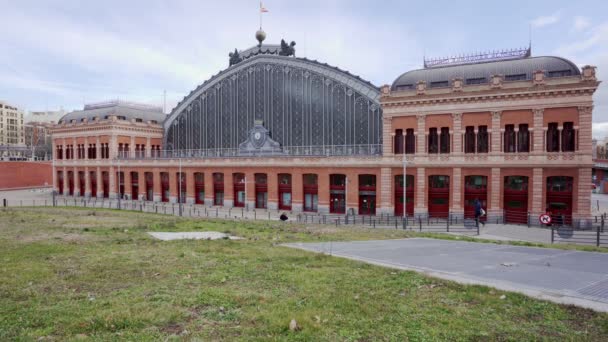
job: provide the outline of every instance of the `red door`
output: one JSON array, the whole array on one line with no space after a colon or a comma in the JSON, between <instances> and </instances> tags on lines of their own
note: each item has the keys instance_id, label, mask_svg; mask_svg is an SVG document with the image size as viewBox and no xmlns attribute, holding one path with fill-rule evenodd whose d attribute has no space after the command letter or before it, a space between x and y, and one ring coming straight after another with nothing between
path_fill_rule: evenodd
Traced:
<instances>
[{"instance_id":1,"label":"red door","mask_svg":"<svg viewBox=\"0 0 608 342\"><path fill-rule=\"evenodd\" d=\"M465 176L465 195L464 214L465 218L475 218L475 201L478 200L481 202L481 207L487 212L487 176ZM487 215L480 218L481 221L486 221Z\"/></svg>"},{"instance_id":2,"label":"red door","mask_svg":"<svg viewBox=\"0 0 608 342\"><path fill-rule=\"evenodd\" d=\"M572 189L573 179L572 177L558 176L548 177L547 180L546 207L547 211L552 217L552 223L559 225L570 225L572 222L572 203L573 193Z\"/></svg>"},{"instance_id":3,"label":"red door","mask_svg":"<svg viewBox=\"0 0 608 342\"><path fill-rule=\"evenodd\" d=\"M164 202L169 202L170 193L169 182L169 174L164 172L162 173L161 174L161 201Z\"/></svg>"},{"instance_id":4,"label":"red door","mask_svg":"<svg viewBox=\"0 0 608 342\"><path fill-rule=\"evenodd\" d=\"M195 173L195 203L198 204L204 204L204 174L202 173Z\"/></svg>"},{"instance_id":5,"label":"red door","mask_svg":"<svg viewBox=\"0 0 608 342\"><path fill-rule=\"evenodd\" d=\"M513 223L526 224L528 219L528 177L524 176L506 176L504 182L504 193L503 204L505 217L504 218L506 223Z\"/></svg>"},{"instance_id":6,"label":"red door","mask_svg":"<svg viewBox=\"0 0 608 342\"><path fill-rule=\"evenodd\" d=\"M57 174L57 179L58 179L57 183L58 189L58 193L62 195L64 190L64 182L63 173L62 171L58 171Z\"/></svg>"},{"instance_id":7,"label":"red door","mask_svg":"<svg viewBox=\"0 0 608 342\"><path fill-rule=\"evenodd\" d=\"M403 200L404 202L402 175L396 175L395 178L395 197L394 201L395 205L395 216L399 217L403 217ZM408 216L413 216L414 210L414 175L406 175L406 212Z\"/></svg>"},{"instance_id":8,"label":"red door","mask_svg":"<svg viewBox=\"0 0 608 342\"><path fill-rule=\"evenodd\" d=\"M69 195L72 196L74 195L74 176L73 171L68 171L68 179Z\"/></svg>"},{"instance_id":9,"label":"red door","mask_svg":"<svg viewBox=\"0 0 608 342\"><path fill-rule=\"evenodd\" d=\"M344 214L346 211L346 199L345 195L346 183L346 176L342 174L331 174L330 177L330 213L340 214Z\"/></svg>"},{"instance_id":10,"label":"red door","mask_svg":"<svg viewBox=\"0 0 608 342\"><path fill-rule=\"evenodd\" d=\"M89 176L90 180L90 184L91 190L90 188L91 193L91 197L97 197L97 184L96 173L95 171L91 171Z\"/></svg>"},{"instance_id":11,"label":"red door","mask_svg":"<svg viewBox=\"0 0 608 342\"><path fill-rule=\"evenodd\" d=\"M449 188L449 176L437 175L439 176L429 176L428 208L430 217L439 217L443 218L448 217L449 213L449 197L450 193Z\"/></svg>"},{"instance_id":12,"label":"red door","mask_svg":"<svg viewBox=\"0 0 608 342\"><path fill-rule=\"evenodd\" d=\"M105 198L109 198L109 174L107 171L103 171L105 172L102 172L102 178L103 196Z\"/></svg>"},{"instance_id":13,"label":"red door","mask_svg":"<svg viewBox=\"0 0 608 342\"><path fill-rule=\"evenodd\" d=\"M243 173L235 173L233 176L233 189L234 207L245 207L245 177Z\"/></svg>"},{"instance_id":14,"label":"red door","mask_svg":"<svg viewBox=\"0 0 608 342\"><path fill-rule=\"evenodd\" d=\"M146 196L147 201L153 201L154 190L153 187L153 173L151 172L146 172L145 175Z\"/></svg>"},{"instance_id":15,"label":"red door","mask_svg":"<svg viewBox=\"0 0 608 342\"><path fill-rule=\"evenodd\" d=\"M139 198L139 173L137 172L132 172L131 175L131 199L134 200L138 200Z\"/></svg>"},{"instance_id":16,"label":"red door","mask_svg":"<svg viewBox=\"0 0 608 342\"><path fill-rule=\"evenodd\" d=\"M79 171L78 174L78 179L80 192L80 196L84 196L86 187L85 186L85 172L81 171Z\"/></svg>"}]
</instances>

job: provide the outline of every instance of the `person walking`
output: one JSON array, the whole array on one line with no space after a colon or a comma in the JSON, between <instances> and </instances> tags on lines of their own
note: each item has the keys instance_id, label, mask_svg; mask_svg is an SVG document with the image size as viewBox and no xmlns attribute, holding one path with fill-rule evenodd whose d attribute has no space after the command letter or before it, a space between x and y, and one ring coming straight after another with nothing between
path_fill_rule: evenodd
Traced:
<instances>
[{"instance_id":1,"label":"person walking","mask_svg":"<svg viewBox=\"0 0 608 342\"><path fill-rule=\"evenodd\" d=\"M476 225L477 229L479 226L481 215L482 217L485 213L485 212L482 207L480 202L479 199L475 199L474 205L475 211L475 215ZM482 225L485 226L485 222L481 221Z\"/></svg>"}]
</instances>

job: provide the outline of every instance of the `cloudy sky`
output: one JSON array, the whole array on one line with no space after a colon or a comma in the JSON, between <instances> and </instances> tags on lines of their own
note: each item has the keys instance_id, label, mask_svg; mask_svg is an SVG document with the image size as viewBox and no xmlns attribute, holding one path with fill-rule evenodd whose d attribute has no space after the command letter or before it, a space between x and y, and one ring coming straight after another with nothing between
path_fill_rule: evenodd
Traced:
<instances>
[{"instance_id":1,"label":"cloudy sky","mask_svg":"<svg viewBox=\"0 0 608 342\"><path fill-rule=\"evenodd\" d=\"M227 66L229 50L248 48L255 44L254 33L259 25L259 1L155 0L88 1L76 0L0 0L0 98L29 110L77 109L86 103L116 98L162 105L164 89L167 93L167 111L199 84ZM404 71L421 67L424 55L433 57L488 50L527 46L531 26L534 56L556 55L568 58L580 66L590 64L598 66L599 79L608 79L608 0L589 1L414 1L312 0L302 1L268 0L263 3L269 11L264 17L264 30L268 33L267 43L277 43L283 38L297 41L297 55L319 60L352 72L378 85L389 84ZM608 136L608 86L603 84L595 95L594 136Z\"/></svg>"}]
</instances>

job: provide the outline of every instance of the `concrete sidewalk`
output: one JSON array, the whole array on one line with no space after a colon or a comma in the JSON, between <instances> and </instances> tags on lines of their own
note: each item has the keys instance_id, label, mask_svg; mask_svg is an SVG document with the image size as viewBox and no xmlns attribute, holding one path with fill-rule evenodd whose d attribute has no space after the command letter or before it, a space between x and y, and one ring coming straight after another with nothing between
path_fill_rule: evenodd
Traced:
<instances>
[{"instance_id":1,"label":"concrete sidewalk","mask_svg":"<svg viewBox=\"0 0 608 342\"><path fill-rule=\"evenodd\" d=\"M320 253L324 253L397 269L412 270L432 276L467 284L476 284L489 286L508 291L518 292L537 298L565 304L571 304L608 313L608 253L569 251L554 249L435 239L412 238L410 239L322 243L290 243L283 246Z\"/></svg>"}]
</instances>

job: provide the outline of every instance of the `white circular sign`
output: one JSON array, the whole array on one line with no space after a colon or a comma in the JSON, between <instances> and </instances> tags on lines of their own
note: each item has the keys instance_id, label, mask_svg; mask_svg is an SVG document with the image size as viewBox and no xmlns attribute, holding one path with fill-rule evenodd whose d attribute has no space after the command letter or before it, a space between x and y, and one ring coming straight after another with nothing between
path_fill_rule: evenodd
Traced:
<instances>
[{"instance_id":1,"label":"white circular sign","mask_svg":"<svg viewBox=\"0 0 608 342\"><path fill-rule=\"evenodd\" d=\"M254 134L254 138L257 140L259 140L261 137L261 133L259 132L257 132Z\"/></svg>"},{"instance_id":2,"label":"white circular sign","mask_svg":"<svg viewBox=\"0 0 608 342\"><path fill-rule=\"evenodd\" d=\"M541 224L550 224L552 220L550 215L546 214L542 214L539 216L539 220Z\"/></svg>"}]
</instances>

